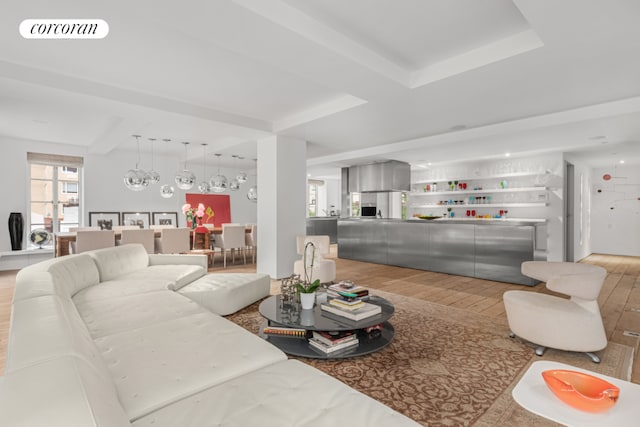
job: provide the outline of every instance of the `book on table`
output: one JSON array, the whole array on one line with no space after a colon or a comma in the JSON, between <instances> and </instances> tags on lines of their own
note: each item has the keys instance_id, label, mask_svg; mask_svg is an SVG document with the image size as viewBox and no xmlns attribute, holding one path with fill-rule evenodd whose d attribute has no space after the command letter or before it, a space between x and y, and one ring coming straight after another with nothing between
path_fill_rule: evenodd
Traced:
<instances>
[{"instance_id":1,"label":"book on table","mask_svg":"<svg viewBox=\"0 0 640 427\"><path fill-rule=\"evenodd\" d=\"M368 289L361 286L354 285L348 286L341 283L330 285L327 291L329 296L340 296L348 298L360 298L367 297L369 293Z\"/></svg>"},{"instance_id":2,"label":"book on table","mask_svg":"<svg viewBox=\"0 0 640 427\"><path fill-rule=\"evenodd\" d=\"M262 329L262 333L267 336L290 338L306 339L308 334L307 330L299 328L278 327L274 326L266 326Z\"/></svg>"},{"instance_id":3,"label":"book on table","mask_svg":"<svg viewBox=\"0 0 640 427\"><path fill-rule=\"evenodd\" d=\"M348 341L332 345L328 345L324 342L318 341L313 338L309 339L309 343L311 347L320 351L326 354L332 354L340 351L349 349L357 347L359 343L359 339L355 338Z\"/></svg>"},{"instance_id":4,"label":"book on table","mask_svg":"<svg viewBox=\"0 0 640 427\"><path fill-rule=\"evenodd\" d=\"M326 331L313 331L312 338L317 341L322 342L327 345L330 346L352 341L357 340L357 335L355 331L338 331L334 332Z\"/></svg>"},{"instance_id":5,"label":"book on table","mask_svg":"<svg viewBox=\"0 0 640 427\"><path fill-rule=\"evenodd\" d=\"M321 304L321 309L327 312L352 320L357 321L371 317L381 313L382 311L381 306L368 303L365 302L364 305L353 310L348 310L326 303Z\"/></svg>"},{"instance_id":6,"label":"book on table","mask_svg":"<svg viewBox=\"0 0 640 427\"><path fill-rule=\"evenodd\" d=\"M364 302L360 299L349 301L345 300L341 298L332 298L328 300L328 303L334 306L347 310L352 311L364 306Z\"/></svg>"}]
</instances>

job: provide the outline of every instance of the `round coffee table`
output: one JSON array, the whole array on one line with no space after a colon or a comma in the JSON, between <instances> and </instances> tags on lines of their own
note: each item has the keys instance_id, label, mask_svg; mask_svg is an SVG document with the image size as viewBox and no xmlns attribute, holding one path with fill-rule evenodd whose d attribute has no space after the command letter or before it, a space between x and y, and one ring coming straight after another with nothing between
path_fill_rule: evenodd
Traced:
<instances>
[{"instance_id":1,"label":"round coffee table","mask_svg":"<svg viewBox=\"0 0 640 427\"><path fill-rule=\"evenodd\" d=\"M383 312L359 321L355 321L324 311L317 302L313 309L302 310L298 303L284 303L279 295L268 297L259 306L259 313L266 319L260 330L260 336L267 340L286 353L297 356L322 359L348 358L365 355L380 350L390 344L395 334L394 328L388 321L394 313L394 306L382 297L370 296L366 302L381 306ZM381 336L370 340L363 334L359 334L359 344L351 349L334 353L324 354L312 348L306 339L267 335L262 332L265 326L271 326L300 329L304 329L308 331L341 331L360 330L378 324L382 325Z\"/></svg>"}]
</instances>

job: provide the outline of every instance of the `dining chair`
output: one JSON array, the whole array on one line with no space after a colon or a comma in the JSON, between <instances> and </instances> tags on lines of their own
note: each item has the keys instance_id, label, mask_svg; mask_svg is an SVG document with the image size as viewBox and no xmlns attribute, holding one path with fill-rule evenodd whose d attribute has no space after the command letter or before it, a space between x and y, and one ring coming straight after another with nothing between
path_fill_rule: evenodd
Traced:
<instances>
[{"instance_id":1,"label":"dining chair","mask_svg":"<svg viewBox=\"0 0 640 427\"><path fill-rule=\"evenodd\" d=\"M81 230L76 232L76 240L71 242L70 243L70 253L74 254L97 249L112 247L115 245L115 232L112 230L101 230Z\"/></svg>"},{"instance_id":2,"label":"dining chair","mask_svg":"<svg viewBox=\"0 0 640 427\"><path fill-rule=\"evenodd\" d=\"M124 226L113 226L112 229L113 230L116 232L121 232L124 230L138 230L142 229L138 226L134 225L126 225Z\"/></svg>"},{"instance_id":3,"label":"dining chair","mask_svg":"<svg viewBox=\"0 0 640 427\"><path fill-rule=\"evenodd\" d=\"M227 251L231 251L232 257L232 262L235 262L235 249L242 251L244 258L244 262L246 265L246 254L244 249L246 245L245 238L245 225L241 224L234 224L228 223L226 224L222 224L222 233L216 236L214 246L216 248L220 248L223 253L223 259L225 269L226 267L226 259Z\"/></svg>"},{"instance_id":4,"label":"dining chair","mask_svg":"<svg viewBox=\"0 0 640 427\"><path fill-rule=\"evenodd\" d=\"M123 229L121 232L121 237L118 244L121 245L136 243L137 244L142 244L147 252L147 253L152 254L155 252L155 243L154 230L150 229L143 229L137 228L135 229Z\"/></svg>"},{"instance_id":5,"label":"dining chair","mask_svg":"<svg viewBox=\"0 0 640 427\"><path fill-rule=\"evenodd\" d=\"M69 232L88 231L97 231L101 230L101 228L97 226L91 226L89 227L71 227L69 228Z\"/></svg>"},{"instance_id":6,"label":"dining chair","mask_svg":"<svg viewBox=\"0 0 640 427\"><path fill-rule=\"evenodd\" d=\"M189 228L178 228L172 227L170 228L164 228L160 230L161 234L160 237L155 239L155 249L156 253L164 254L179 253L187 253L190 249L190 232Z\"/></svg>"},{"instance_id":7,"label":"dining chair","mask_svg":"<svg viewBox=\"0 0 640 427\"><path fill-rule=\"evenodd\" d=\"M153 230L159 230L167 228L176 228L176 226L174 225L164 224L162 225L150 225L149 228Z\"/></svg>"},{"instance_id":8,"label":"dining chair","mask_svg":"<svg viewBox=\"0 0 640 427\"><path fill-rule=\"evenodd\" d=\"M251 231L249 233L245 233L245 246L251 250L252 258L252 263L256 264L255 263L257 247L257 224L246 224L247 227L250 227Z\"/></svg>"}]
</instances>

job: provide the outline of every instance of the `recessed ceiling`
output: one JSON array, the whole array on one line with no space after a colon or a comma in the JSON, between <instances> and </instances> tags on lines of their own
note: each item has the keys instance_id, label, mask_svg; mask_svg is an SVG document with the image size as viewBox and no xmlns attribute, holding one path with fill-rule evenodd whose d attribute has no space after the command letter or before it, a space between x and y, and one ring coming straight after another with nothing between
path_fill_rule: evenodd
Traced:
<instances>
[{"instance_id":1,"label":"recessed ceiling","mask_svg":"<svg viewBox=\"0 0 640 427\"><path fill-rule=\"evenodd\" d=\"M93 153L132 149L131 134L210 144L210 151L254 157L256 141L276 133L308 140L308 168L337 173L338 166L385 159L442 162L471 157L556 151L586 152L606 150L608 145L624 144L632 152L640 147L640 78L640 25L640 2L620 1L603 2L514 0L460 1L410 0L395 2L380 0L232 0L167 2L145 1L81 2L66 0L15 2L3 9L0 25L0 137L10 142L25 139L86 146ZM105 19L110 25L109 35L103 40L26 40L19 35L18 26L24 18L86 17ZM598 156L579 157L596 165ZM182 146L176 143L165 149L178 152ZM607 145L592 136L606 136Z\"/></svg>"}]
</instances>

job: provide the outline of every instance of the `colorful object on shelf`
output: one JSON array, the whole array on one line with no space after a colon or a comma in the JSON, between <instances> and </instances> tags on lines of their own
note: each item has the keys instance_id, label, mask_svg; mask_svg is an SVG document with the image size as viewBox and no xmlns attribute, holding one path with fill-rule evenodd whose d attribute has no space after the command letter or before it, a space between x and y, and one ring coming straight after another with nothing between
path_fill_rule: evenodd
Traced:
<instances>
[{"instance_id":1,"label":"colorful object on shelf","mask_svg":"<svg viewBox=\"0 0 640 427\"><path fill-rule=\"evenodd\" d=\"M600 378L580 372L568 370L548 370L541 373L544 380L549 388L560 400L576 409L593 413L605 411L611 408L616 402L619 396L619 388Z\"/></svg>"}]
</instances>

